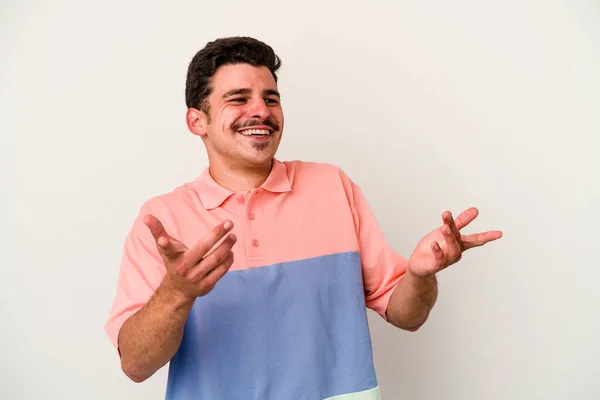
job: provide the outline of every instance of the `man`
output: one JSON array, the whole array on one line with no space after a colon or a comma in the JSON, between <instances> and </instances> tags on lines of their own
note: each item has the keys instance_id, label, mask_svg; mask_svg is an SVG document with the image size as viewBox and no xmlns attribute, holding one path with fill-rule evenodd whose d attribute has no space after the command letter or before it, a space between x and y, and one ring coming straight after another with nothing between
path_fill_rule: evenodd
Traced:
<instances>
[{"instance_id":1,"label":"man","mask_svg":"<svg viewBox=\"0 0 600 400\"><path fill-rule=\"evenodd\" d=\"M124 373L135 382L142 382L170 361L166 398L171 399L338 399L380 399L365 308L369 307L400 329L415 331L425 322L437 296L436 273L459 260L465 250L502 237L499 230L465 236L459 231L477 216L477 209L468 209L454 220L450 212L442 214L442 226L423 237L408 260L393 251L386 242L360 189L342 170L331 165L296 161L283 163L275 158L285 124L275 75L281 63L271 47L250 37L217 39L196 54L189 66L186 89L187 127L204 141L210 164L199 177L145 203L126 240L115 301L105 329L119 352Z\"/></svg>"}]
</instances>

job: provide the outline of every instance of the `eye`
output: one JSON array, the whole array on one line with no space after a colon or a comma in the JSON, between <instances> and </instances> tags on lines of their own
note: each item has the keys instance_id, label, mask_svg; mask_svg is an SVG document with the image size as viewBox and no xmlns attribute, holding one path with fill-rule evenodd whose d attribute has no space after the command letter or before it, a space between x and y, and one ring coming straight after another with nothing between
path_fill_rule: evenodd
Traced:
<instances>
[{"instance_id":1,"label":"eye","mask_svg":"<svg viewBox=\"0 0 600 400\"><path fill-rule=\"evenodd\" d=\"M230 101L236 103L245 103L246 101L246 99L244 98L233 98L235 99L231 99Z\"/></svg>"},{"instance_id":2,"label":"eye","mask_svg":"<svg viewBox=\"0 0 600 400\"><path fill-rule=\"evenodd\" d=\"M279 104L279 100L277 99L270 98L266 98L265 101L266 104L269 104L274 105Z\"/></svg>"}]
</instances>

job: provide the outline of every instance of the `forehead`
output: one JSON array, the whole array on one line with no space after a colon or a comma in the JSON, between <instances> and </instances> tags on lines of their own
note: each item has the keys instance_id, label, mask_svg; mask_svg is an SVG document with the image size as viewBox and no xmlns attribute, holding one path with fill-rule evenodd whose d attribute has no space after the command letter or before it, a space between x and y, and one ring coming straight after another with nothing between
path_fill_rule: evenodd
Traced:
<instances>
[{"instance_id":1,"label":"forehead","mask_svg":"<svg viewBox=\"0 0 600 400\"><path fill-rule=\"evenodd\" d=\"M212 92L216 95L220 95L233 89L245 88L259 90L270 89L277 90L277 85L270 71L267 67L257 67L247 64L235 64L231 65L225 65L218 68L212 78L214 91Z\"/></svg>"}]
</instances>

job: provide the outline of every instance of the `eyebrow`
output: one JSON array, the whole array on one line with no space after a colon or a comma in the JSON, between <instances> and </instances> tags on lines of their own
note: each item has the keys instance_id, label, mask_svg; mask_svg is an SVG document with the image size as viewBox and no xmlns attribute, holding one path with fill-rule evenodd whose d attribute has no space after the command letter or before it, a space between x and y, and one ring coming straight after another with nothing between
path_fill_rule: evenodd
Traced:
<instances>
[{"instance_id":1,"label":"eyebrow","mask_svg":"<svg viewBox=\"0 0 600 400\"><path fill-rule=\"evenodd\" d=\"M223 94L222 98L225 98L237 95L250 95L252 92L252 90L248 88L241 88L239 89L234 89L227 92ZM273 95L279 97L281 97L279 92L276 90L270 89L263 90L263 96Z\"/></svg>"}]
</instances>

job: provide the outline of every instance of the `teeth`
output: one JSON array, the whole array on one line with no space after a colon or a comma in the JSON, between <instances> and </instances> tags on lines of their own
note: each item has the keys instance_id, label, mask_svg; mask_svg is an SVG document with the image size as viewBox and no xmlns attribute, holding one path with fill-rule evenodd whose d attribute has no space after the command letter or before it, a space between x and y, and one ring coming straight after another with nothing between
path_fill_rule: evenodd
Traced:
<instances>
[{"instance_id":1,"label":"teeth","mask_svg":"<svg viewBox=\"0 0 600 400\"><path fill-rule=\"evenodd\" d=\"M270 131L269 130L259 129L248 129L240 132L242 134L247 136L256 135L269 135L270 133Z\"/></svg>"}]
</instances>

